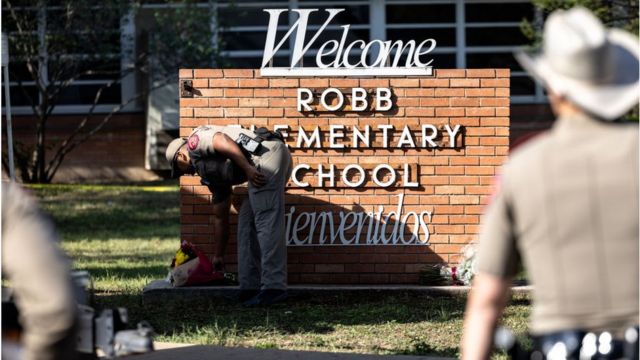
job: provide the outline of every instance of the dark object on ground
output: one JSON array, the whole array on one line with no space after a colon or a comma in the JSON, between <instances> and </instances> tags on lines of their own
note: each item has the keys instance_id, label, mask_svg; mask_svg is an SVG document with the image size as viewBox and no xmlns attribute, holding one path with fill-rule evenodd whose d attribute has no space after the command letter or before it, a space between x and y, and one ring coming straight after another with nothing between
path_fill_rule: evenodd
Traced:
<instances>
[{"instance_id":1,"label":"dark object on ground","mask_svg":"<svg viewBox=\"0 0 640 360\"><path fill-rule=\"evenodd\" d=\"M267 289L265 290L261 290L257 295L250 299L244 302L243 305L248 307L259 306L268 306L285 301L288 296L286 290Z\"/></svg>"},{"instance_id":2,"label":"dark object on ground","mask_svg":"<svg viewBox=\"0 0 640 360\"><path fill-rule=\"evenodd\" d=\"M253 298L259 294L259 290L239 290L237 297L238 302L243 303Z\"/></svg>"},{"instance_id":3,"label":"dark object on ground","mask_svg":"<svg viewBox=\"0 0 640 360\"><path fill-rule=\"evenodd\" d=\"M97 351L103 351L105 358L111 358L153 351L152 328L148 323L144 322L139 323L137 330L126 330L128 323L128 314L126 309L122 308L101 310L99 316L92 307L84 305L79 305L80 313L80 324L77 336L77 344L76 349L81 354L80 359L96 359L98 356Z\"/></svg>"},{"instance_id":4,"label":"dark object on ground","mask_svg":"<svg viewBox=\"0 0 640 360\"><path fill-rule=\"evenodd\" d=\"M98 359L98 351L102 352L107 359L134 354L144 353L153 351L153 328L145 321L138 323L136 330L127 330L128 322L128 313L126 308L106 309L99 312L91 306L92 283L89 273L85 271L74 271L72 276L77 289L76 301L78 302L79 314L79 323L76 348L82 360Z\"/></svg>"}]
</instances>

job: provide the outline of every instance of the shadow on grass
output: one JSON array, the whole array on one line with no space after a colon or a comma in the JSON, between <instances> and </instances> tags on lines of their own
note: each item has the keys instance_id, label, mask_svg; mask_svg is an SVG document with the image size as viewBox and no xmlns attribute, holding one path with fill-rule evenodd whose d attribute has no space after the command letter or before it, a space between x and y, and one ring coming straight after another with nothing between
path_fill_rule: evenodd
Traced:
<instances>
[{"instance_id":1,"label":"shadow on grass","mask_svg":"<svg viewBox=\"0 0 640 360\"><path fill-rule=\"evenodd\" d=\"M465 299L461 297L430 297L407 294L387 295L376 294L372 292L371 296L343 295L298 296L289 299L286 303L267 308L245 308L228 299L215 298L143 303L140 295L102 295L97 297L97 305L101 307L125 306L129 309L132 323L145 319L151 323L158 335L169 337L179 336L185 333L196 333L209 327L216 330L211 339L218 344L226 337L254 337L259 333L313 338L315 336L329 334L345 326L358 326L359 338L368 339L373 343L379 340L379 331L389 331L385 336L393 337L397 335L395 325L417 326L423 322L436 329L444 325L462 321ZM409 346L399 346L380 350L390 354L456 356L458 348L435 346L429 343L432 339L413 337ZM457 336L447 333L447 330L434 330L440 332L440 336L450 338ZM378 329L371 328L376 325Z\"/></svg>"},{"instance_id":2,"label":"shadow on grass","mask_svg":"<svg viewBox=\"0 0 640 360\"><path fill-rule=\"evenodd\" d=\"M519 306L527 306L531 305L531 301L530 297L526 296L513 296L510 302L509 303L510 305Z\"/></svg>"},{"instance_id":3,"label":"shadow on grass","mask_svg":"<svg viewBox=\"0 0 640 360\"><path fill-rule=\"evenodd\" d=\"M398 355L408 355L421 356L428 355L443 356L452 357L457 356L459 350L455 347L448 347L444 349L440 349L436 348L429 344L425 341L420 339L415 339L412 342L412 347L408 350L401 350L395 353Z\"/></svg>"},{"instance_id":4,"label":"shadow on grass","mask_svg":"<svg viewBox=\"0 0 640 360\"><path fill-rule=\"evenodd\" d=\"M44 186L31 189L40 197L42 208L51 215L64 241L125 239L130 238L175 238L179 231L179 192L177 187L170 187L155 191L151 188L139 186L135 187L113 186Z\"/></svg>"}]
</instances>

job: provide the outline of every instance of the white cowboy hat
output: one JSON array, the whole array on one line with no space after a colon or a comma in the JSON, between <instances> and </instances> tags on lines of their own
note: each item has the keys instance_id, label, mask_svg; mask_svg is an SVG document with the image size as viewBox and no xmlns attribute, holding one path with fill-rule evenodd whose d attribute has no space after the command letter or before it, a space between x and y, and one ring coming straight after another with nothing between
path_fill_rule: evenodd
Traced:
<instances>
[{"instance_id":1,"label":"white cowboy hat","mask_svg":"<svg viewBox=\"0 0 640 360\"><path fill-rule=\"evenodd\" d=\"M628 32L617 29L607 29L588 9L577 7L566 11L559 10L552 13L546 22L543 35L543 44L541 53L533 55L520 50L515 56L525 70L557 94L565 97L587 112L606 120L615 120L627 112L639 102L639 59L638 38Z\"/></svg>"}]
</instances>

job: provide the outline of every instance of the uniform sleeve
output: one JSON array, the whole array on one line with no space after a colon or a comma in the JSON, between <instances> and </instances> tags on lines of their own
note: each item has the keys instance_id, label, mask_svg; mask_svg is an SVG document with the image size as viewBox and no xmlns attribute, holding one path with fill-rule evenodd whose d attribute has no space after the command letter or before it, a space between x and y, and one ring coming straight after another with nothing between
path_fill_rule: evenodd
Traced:
<instances>
[{"instance_id":1,"label":"uniform sleeve","mask_svg":"<svg viewBox=\"0 0 640 360\"><path fill-rule=\"evenodd\" d=\"M206 157L214 155L215 151L213 147L213 138L217 131L210 127L203 126L198 128L191 134L187 140L187 146L191 157L197 159Z\"/></svg>"},{"instance_id":2,"label":"uniform sleeve","mask_svg":"<svg viewBox=\"0 0 640 360\"><path fill-rule=\"evenodd\" d=\"M503 278L509 278L517 275L517 268L519 261L519 256L516 246L516 239L514 231L515 227L511 204L510 203L510 193L507 180L504 176L499 189L486 211L483 217L479 239L478 268L480 272L488 273Z\"/></svg>"}]
</instances>

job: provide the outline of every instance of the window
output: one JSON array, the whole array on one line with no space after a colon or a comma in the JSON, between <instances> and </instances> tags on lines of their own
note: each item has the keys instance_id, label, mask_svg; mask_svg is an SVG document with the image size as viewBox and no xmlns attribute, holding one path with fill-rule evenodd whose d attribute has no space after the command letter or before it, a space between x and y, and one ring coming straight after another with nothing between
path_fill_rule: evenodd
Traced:
<instances>
[{"instance_id":1,"label":"window","mask_svg":"<svg viewBox=\"0 0 640 360\"><path fill-rule=\"evenodd\" d=\"M513 102L540 102L545 100L540 87L531 79L514 58L513 52L520 47L530 42L521 32L520 25L524 19L533 22L536 17L535 9L532 3L528 1L511 1L471 0L465 2L464 8L465 20L464 30L465 34L465 62L467 68L509 68L511 72L511 93Z\"/></svg>"},{"instance_id":2,"label":"window","mask_svg":"<svg viewBox=\"0 0 640 360\"><path fill-rule=\"evenodd\" d=\"M386 39L394 41L400 40L405 43L410 40L414 40L418 43L427 39L435 39L437 48L429 55L434 61L430 64L435 68L456 68L456 47L457 43L456 30L456 7L454 2L450 1L429 2L425 1L421 2L395 1L391 0L386 2L385 8L386 18Z\"/></svg>"},{"instance_id":3,"label":"window","mask_svg":"<svg viewBox=\"0 0 640 360\"><path fill-rule=\"evenodd\" d=\"M227 0L197 3L201 8L215 6L217 16L211 20L211 28L216 29L210 43L219 49L222 60L214 66L232 68L257 68L261 66L269 17L263 10L269 8L346 8L344 12L338 14L303 58L303 64L314 63L318 48L325 40L340 38L342 24L350 24L348 43L359 39L367 41L375 39L408 41L434 38L438 45L432 53L433 67L438 68L481 68L492 67L509 68L512 72L512 102L545 102L543 90L529 78L513 57L513 51L528 42L519 29L522 19L534 20L539 17L530 1L522 0L501 1L495 0L305 0L258 1L246 0ZM113 80L126 61L128 51L133 48L130 40L136 33L134 21L125 22L126 15L115 19L92 39L81 40L87 35L79 31L73 34L75 40L64 56L52 57L57 49L47 49L47 60L43 65L48 71L49 78L53 78L56 68L69 59L75 59L81 66L102 68L105 72L80 77L61 96L60 112L75 112L86 111L93 100L88 94L94 94L96 89ZM10 65L12 105L28 110L28 97L38 96L35 85L31 80L23 59L12 57ZM119 103L130 95L136 82L134 78L105 92L100 100L103 105ZM32 14L34 23L44 13L48 27L54 28L61 24L62 8L50 6L41 13L34 7L24 7L18 11ZM290 66L290 42L286 41L273 60L273 66ZM288 13L281 16L276 39L281 39L289 28L297 19L297 15ZM142 8L178 7L183 5L163 0L142 0ZM317 30L326 18L326 12L320 11L311 16L308 28L309 34ZM18 41L38 43L40 34L36 31ZM3 12L5 31L16 36L16 30ZM355 62L360 53L354 50L351 61ZM23 91L18 88L18 79L23 81ZM101 44L100 50L98 55L95 44ZM93 11L99 17L100 11Z\"/></svg>"},{"instance_id":4,"label":"window","mask_svg":"<svg viewBox=\"0 0 640 360\"><path fill-rule=\"evenodd\" d=\"M27 68L27 62L31 57L31 64L41 72L40 79L45 86L71 80L71 84L59 93L56 102L55 113L86 113L94 102L98 90L122 77L121 68L126 59L136 54L127 54L135 29L133 22L127 24L122 21L126 18L119 8L108 8L88 2L79 4L76 12L91 13L91 16L72 16L63 6L53 5L42 8L24 6L14 9L24 31L18 31L15 19L5 10L2 15L6 33L9 37L10 71L10 86L12 110L18 114L32 114L31 103L38 104L43 101L38 93L35 80ZM110 111L114 105L122 103L135 87L135 82L125 80L122 85L112 86L104 89L97 103L96 112ZM30 51L26 52L20 48L27 41L37 53Z\"/></svg>"}]
</instances>

